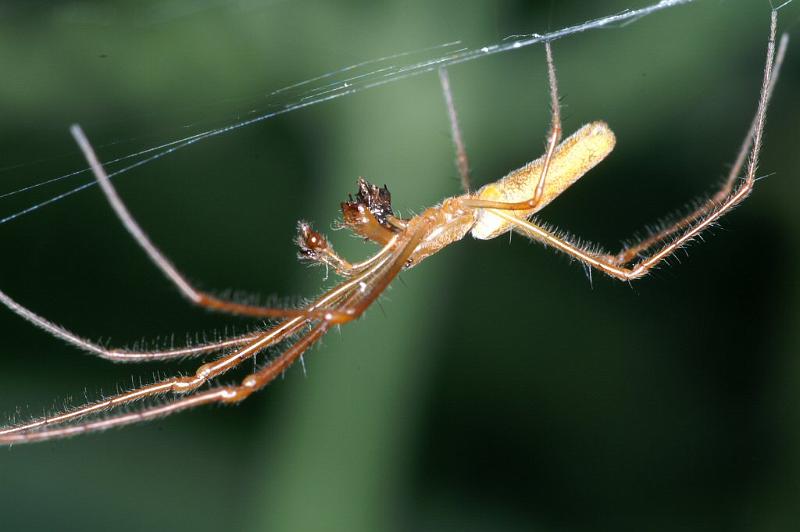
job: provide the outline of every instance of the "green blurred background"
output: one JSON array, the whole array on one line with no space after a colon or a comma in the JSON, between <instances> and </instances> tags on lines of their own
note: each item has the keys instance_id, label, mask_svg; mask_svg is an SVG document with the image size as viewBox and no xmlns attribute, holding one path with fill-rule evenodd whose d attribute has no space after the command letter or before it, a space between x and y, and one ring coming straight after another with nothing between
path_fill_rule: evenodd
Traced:
<instances>
[{"instance_id":1,"label":"green blurred background","mask_svg":"<svg viewBox=\"0 0 800 532\"><path fill-rule=\"evenodd\" d=\"M796 36L771 108L758 190L705 241L633 287L595 275L591 284L579 266L521 238L463 242L404 275L365 317L329 337L282 380L237 408L207 408L142 426L68 440L0 450L0 526L1 530L194 530L356 531L397 530L653 530L754 531L795 529L800 519L800 307L798 98L800 53ZM79 120L105 160L275 108L267 92L360 61L459 39L472 48L512 34L544 32L646 4L642 1L320 1L3 2L0 6L0 194L83 166L66 128ZM292 240L296 219L312 220L348 256L363 257L373 249L329 228L359 174L391 188L396 209L406 215L459 192L449 133L436 75L427 74L276 118L196 145L120 176L115 183L141 223L184 271L206 289L311 297L323 287L323 271L297 265ZM769 12L767 0L708 0L662 12L625 27L588 32L554 44L567 133L589 120L606 119L618 135L617 151L544 213L547 220L613 249L636 230L708 190L726 174L753 114L762 71ZM192 309L148 262L117 223L98 190L94 188L0 227L2 289L22 303L79 333L118 344L246 326L248 322ZM541 154L548 116L543 48L533 47L452 67L451 78L476 181L489 182ZM57 342L8 312L0 312L0 412L36 414L73 396L75 402L163 372L191 371L193 363L127 366L100 361ZM2 217L69 188L74 180L0 200ZM797 34L800 4L783 10L780 26Z\"/></svg>"}]
</instances>

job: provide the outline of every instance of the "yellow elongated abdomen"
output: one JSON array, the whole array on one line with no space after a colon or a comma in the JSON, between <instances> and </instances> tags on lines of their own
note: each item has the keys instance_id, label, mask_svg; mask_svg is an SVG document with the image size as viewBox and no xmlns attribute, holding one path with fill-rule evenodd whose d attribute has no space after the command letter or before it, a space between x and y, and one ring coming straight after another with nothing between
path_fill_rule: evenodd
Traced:
<instances>
[{"instance_id":1,"label":"yellow elongated abdomen","mask_svg":"<svg viewBox=\"0 0 800 532\"><path fill-rule=\"evenodd\" d=\"M527 210L510 210L506 212L523 219L527 218L544 207L606 157L615 147L615 136L606 123L599 121L586 124L556 147L548 170L541 200L535 209ZM485 186L479 190L476 196L480 199L513 203L529 200L533 197L544 163L545 155L510 173L498 181ZM479 239L490 239L507 232L512 225L485 208L480 213L476 222L471 231L473 237Z\"/></svg>"}]
</instances>

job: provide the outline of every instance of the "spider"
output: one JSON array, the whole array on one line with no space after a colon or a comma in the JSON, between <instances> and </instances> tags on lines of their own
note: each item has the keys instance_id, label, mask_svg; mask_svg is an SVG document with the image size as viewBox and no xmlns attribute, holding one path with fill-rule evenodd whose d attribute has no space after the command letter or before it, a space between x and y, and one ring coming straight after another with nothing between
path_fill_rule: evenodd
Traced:
<instances>
[{"instance_id":1,"label":"spider","mask_svg":"<svg viewBox=\"0 0 800 532\"><path fill-rule=\"evenodd\" d=\"M162 273L195 305L226 313L275 320L263 330L206 344L149 352L106 348L77 335L27 309L0 290L0 302L26 320L54 336L102 358L119 362L158 361L215 354L219 357L199 366L193 374L168 378L42 418L0 428L0 445L50 440L146 421L206 404L236 404L270 384L332 328L357 319L377 299L397 275L469 234L478 239L489 239L513 231L559 251L622 282L640 278L714 224L751 193L756 177L767 109L788 44L788 36L783 34L776 54L775 43L777 11L773 9L763 78L756 113L730 173L718 191L687 215L611 255L596 246L580 244L573 237L529 220L613 151L617 139L606 123L600 121L588 123L563 141L557 82L550 42L544 42L552 113L544 156L471 193L468 160L460 132L447 71L441 67L439 73L456 153L456 161L464 192L405 220L393 212L389 190L359 179L357 194L341 204L344 225L357 235L380 245L380 250L367 260L352 264L337 254L326 237L304 222L298 224L299 259L332 268L343 280L304 307L291 309L264 307L224 300L196 289L150 240L119 197L79 125L70 128L104 194L123 225ZM262 367L245 377L238 385L216 385L200 390L206 384L269 348L278 352Z\"/></svg>"}]
</instances>

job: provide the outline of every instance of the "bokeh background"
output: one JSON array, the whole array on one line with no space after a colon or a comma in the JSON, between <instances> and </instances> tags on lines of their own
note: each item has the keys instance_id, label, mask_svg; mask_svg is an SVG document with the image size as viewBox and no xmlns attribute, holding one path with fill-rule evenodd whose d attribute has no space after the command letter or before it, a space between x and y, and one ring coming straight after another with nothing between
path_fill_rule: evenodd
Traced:
<instances>
[{"instance_id":1,"label":"bokeh background","mask_svg":"<svg viewBox=\"0 0 800 532\"><path fill-rule=\"evenodd\" d=\"M800 51L796 35L770 113L758 191L708 238L650 277L631 286L595 275L592 283L570 260L518 238L462 242L403 275L365 317L328 337L281 381L236 408L208 408L141 426L63 441L0 450L0 528L5 531L51 530L498 531L684 530L727 531L792 530L800 520L800 253L798 106ZM0 194L83 167L66 127L79 120L106 160L274 108L270 91L364 60L460 39L470 48L520 33L543 32L646 4L642 1L318 1L4 2L0 6ZM196 145L122 175L115 183L142 225L184 271L206 289L311 297L326 284L323 271L297 265L292 241L296 219L313 220L347 256L364 257L373 248L328 228L359 174L391 187L396 210L408 215L459 191L448 127L436 76L427 74L276 118ZM589 120L606 119L619 136L617 151L544 213L546 220L612 248L639 228L707 191L725 175L753 115L762 71L769 13L767 0L698 1L627 25L565 38L554 45L567 133ZM86 336L117 344L244 327L248 322L192 309L147 261L116 221L98 190L91 189L0 227L2 289L30 308ZM548 118L543 48L533 47L456 66L450 72L475 179L484 184L540 155ZM117 366L68 348L7 312L0 312L0 412L28 415L163 373L192 370L193 364ZM2 216L48 198L81 180L0 199ZM797 34L800 4L783 10L780 27Z\"/></svg>"}]
</instances>

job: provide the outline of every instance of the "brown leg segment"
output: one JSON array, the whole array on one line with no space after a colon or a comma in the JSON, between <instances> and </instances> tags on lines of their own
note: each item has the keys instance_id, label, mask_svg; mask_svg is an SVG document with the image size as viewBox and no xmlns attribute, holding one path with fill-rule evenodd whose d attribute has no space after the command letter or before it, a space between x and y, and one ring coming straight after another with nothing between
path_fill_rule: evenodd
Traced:
<instances>
[{"instance_id":1,"label":"brown leg segment","mask_svg":"<svg viewBox=\"0 0 800 532\"><path fill-rule=\"evenodd\" d=\"M91 145L80 127L75 125L70 128L72 134L81 149L109 203L126 229L147 254L150 259L179 290L187 298L196 305L210 309L238 315L266 318L324 317L301 309L284 309L242 304L218 298L196 289L186 278L152 242L129 211L119 196L99 161Z\"/></svg>"},{"instance_id":2,"label":"brown leg segment","mask_svg":"<svg viewBox=\"0 0 800 532\"><path fill-rule=\"evenodd\" d=\"M137 388L94 403L88 404L69 411L36 420L20 425L0 429L0 444L20 442L27 433L50 433L48 427L69 423L89 415L95 414L148 398L171 393L187 393L195 390L209 380L227 371L266 348L279 342L297 331L305 325L305 319L296 318L263 334L245 347L215 361L203 365L190 377L175 377ZM52 429L57 431L62 429Z\"/></svg>"},{"instance_id":3,"label":"brown leg segment","mask_svg":"<svg viewBox=\"0 0 800 532\"><path fill-rule=\"evenodd\" d=\"M299 317L288 320L265 332L243 348L199 367L193 376L172 378L135 389L77 409L16 426L0 429L0 444L23 443L53 439L102 430L164 416L203 404L239 402L265 386L284 371L334 325L354 320L375 300L402 268L421 240L428 225L423 225L391 254L378 261L368 270L355 278L342 283L321 297L306 310L315 311L332 307L337 310L326 311L326 319L319 320L315 326L261 370L245 378L239 386L222 387L196 394L192 393L203 384L235 367L263 350L284 340L312 322L311 318ZM171 393L191 395L164 405L141 409L137 412L114 415L104 419L77 423L83 417L119 407L143 399Z\"/></svg>"},{"instance_id":4,"label":"brown leg segment","mask_svg":"<svg viewBox=\"0 0 800 532\"><path fill-rule=\"evenodd\" d=\"M243 345L255 339L259 333L253 333L182 347L152 351L112 348L108 348L98 344L46 319L21 305L0 290L0 303L22 318L45 331L55 337L98 357L116 362L139 362L158 361L198 356L216 351Z\"/></svg>"}]
</instances>

